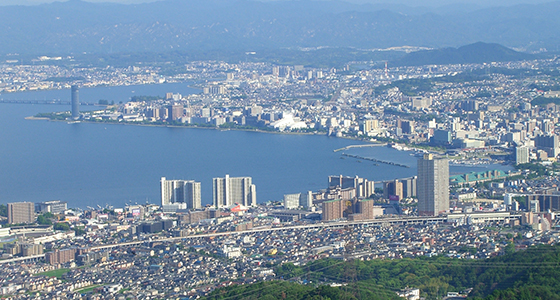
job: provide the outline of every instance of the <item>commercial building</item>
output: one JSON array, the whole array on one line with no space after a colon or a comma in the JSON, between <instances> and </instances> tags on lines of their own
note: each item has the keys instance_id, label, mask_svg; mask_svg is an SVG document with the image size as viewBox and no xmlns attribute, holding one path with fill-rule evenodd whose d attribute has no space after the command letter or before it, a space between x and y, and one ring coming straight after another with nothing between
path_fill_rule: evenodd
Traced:
<instances>
[{"instance_id":1,"label":"commercial building","mask_svg":"<svg viewBox=\"0 0 560 300\"><path fill-rule=\"evenodd\" d=\"M434 158L432 154L425 154L424 157L418 160L418 175L417 184L418 206L418 214L421 216L435 216L445 212L449 211L449 164L447 159L443 158Z\"/></svg>"},{"instance_id":2,"label":"commercial building","mask_svg":"<svg viewBox=\"0 0 560 300\"><path fill-rule=\"evenodd\" d=\"M58 214L62 213L67 210L67 202L65 202L58 200L52 200L54 201L49 201L37 203L35 205L35 211L38 213L44 213L48 212L54 214Z\"/></svg>"},{"instance_id":3,"label":"commercial building","mask_svg":"<svg viewBox=\"0 0 560 300\"><path fill-rule=\"evenodd\" d=\"M161 203L162 206L168 205L176 203L185 203L188 209L194 209L201 208L201 183L191 180L168 180L163 176L160 181Z\"/></svg>"},{"instance_id":4,"label":"commercial building","mask_svg":"<svg viewBox=\"0 0 560 300\"><path fill-rule=\"evenodd\" d=\"M34 203L30 202L18 202L14 203L7 203L8 219L8 223L10 224L31 223L35 222L35 207Z\"/></svg>"},{"instance_id":5,"label":"commercial building","mask_svg":"<svg viewBox=\"0 0 560 300\"><path fill-rule=\"evenodd\" d=\"M299 207L308 208L312 206L312 193L313 192L309 191L306 193L288 194L284 195L284 208L289 209L295 209Z\"/></svg>"},{"instance_id":6,"label":"commercial building","mask_svg":"<svg viewBox=\"0 0 560 300\"><path fill-rule=\"evenodd\" d=\"M179 119L184 116L183 109L184 109L183 105L170 105L168 108L168 116L170 121L178 120Z\"/></svg>"},{"instance_id":7,"label":"commercial building","mask_svg":"<svg viewBox=\"0 0 560 300\"><path fill-rule=\"evenodd\" d=\"M539 136L535 137L534 143L538 150L542 150L547 152L548 156L548 157L552 157L554 158L560 154L560 146L559 137L556 135L537 135Z\"/></svg>"},{"instance_id":8,"label":"commercial building","mask_svg":"<svg viewBox=\"0 0 560 300\"><path fill-rule=\"evenodd\" d=\"M397 128L401 128L403 134L412 134L415 132L414 125L414 121L406 120L398 120L397 123Z\"/></svg>"},{"instance_id":9,"label":"commercial building","mask_svg":"<svg viewBox=\"0 0 560 300\"><path fill-rule=\"evenodd\" d=\"M256 206L257 202L256 197L256 186L252 182L252 177L230 177L227 175L223 178L213 178L213 205L216 207L227 207L237 203L246 206Z\"/></svg>"}]
</instances>

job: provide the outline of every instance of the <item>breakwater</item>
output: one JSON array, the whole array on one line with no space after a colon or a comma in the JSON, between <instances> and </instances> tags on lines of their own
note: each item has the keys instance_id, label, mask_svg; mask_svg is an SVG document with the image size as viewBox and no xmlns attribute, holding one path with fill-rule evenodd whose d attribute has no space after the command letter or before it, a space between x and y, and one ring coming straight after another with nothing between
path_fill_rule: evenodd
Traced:
<instances>
[{"instance_id":1,"label":"breakwater","mask_svg":"<svg viewBox=\"0 0 560 300\"><path fill-rule=\"evenodd\" d=\"M372 147L384 146L388 145L385 143L383 144L371 144L355 145L351 145L341 148L333 150L333 152L337 152L354 148Z\"/></svg>"},{"instance_id":2,"label":"breakwater","mask_svg":"<svg viewBox=\"0 0 560 300\"><path fill-rule=\"evenodd\" d=\"M410 166L404 164L396 163L394 162L381 160L373 158L359 156L350 154L342 153L343 156L349 157L357 159L366 160L384 164L402 167L406 168L410 168Z\"/></svg>"}]
</instances>

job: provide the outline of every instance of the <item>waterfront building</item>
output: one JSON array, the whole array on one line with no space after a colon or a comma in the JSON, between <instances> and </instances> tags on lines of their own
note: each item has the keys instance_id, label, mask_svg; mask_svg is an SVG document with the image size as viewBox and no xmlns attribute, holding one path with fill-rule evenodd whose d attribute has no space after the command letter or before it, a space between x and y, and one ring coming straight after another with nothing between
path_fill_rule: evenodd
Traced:
<instances>
[{"instance_id":1,"label":"waterfront building","mask_svg":"<svg viewBox=\"0 0 560 300\"><path fill-rule=\"evenodd\" d=\"M252 182L252 177L230 177L226 174L225 178L213 178L213 205L216 207L227 207L232 205L235 203L241 204L245 206L256 206L257 202L256 197L256 186Z\"/></svg>"},{"instance_id":2,"label":"waterfront building","mask_svg":"<svg viewBox=\"0 0 560 300\"><path fill-rule=\"evenodd\" d=\"M54 214L58 214L62 213L67 210L67 202L65 202L58 200L52 200L54 201L49 201L37 203L35 205L35 212L40 213L44 213L48 212Z\"/></svg>"},{"instance_id":3,"label":"waterfront building","mask_svg":"<svg viewBox=\"0 0 560 300\"><path fill-rule=\"evenodd\" d=\"M417 181L418 209L418 214L421 216L435 216L445 212L449 211L449 167L448 160L444 158L434 158L432 154L425 154L424 157L418 160L418 177Z\"/></svg>"},{"instance_id":4,"label":"waterfront building","mask_svg":"<svg viewBox=\"0 0 560 300\"><path fill-rule=\"evenodd\" d=\"M80 116L79 109L79 89L77 85L72 85L71 88L71 106L72 110L71 112L73 121L79 119L79 114Z\"/></svg>"},{"instance_id":5,"label":"waterfront building","mask_svg":"<svg viewBox=\"0 0 560 300\"><path fill-rule=\"evenodd\" d=\"M398 120L397 123L397 127L401 129L403 134L412 134L415 132L414 127L414 121L408 120Z\"/></svg>"},{"instance_id":6,"label":"waterfront building","mask_svg":"<svg viewBox=\"0 0 560 300\"><path fill-rule=\"evenodd\" d=\"M403 196L403 198L413 198L417 197L417 178L418 177L414 176L413 177L401 179L400 180L402 184Z\"/></svg>"},{"instance_id":7,"label":"waterfront building","mask_svg":"<svg viewBox=\"0 0 560 300\"><path fill-rule=\"evenodd\" d=\"M171 121L178 120L184 116L183 109L184 109L183 105L170 105L168 108L168 113L169 121Z\"/></svg>"},{"instance_id":8,"label":"waterfront building","mask_svg":"<svg viewBox=\"0 0 560 300\"><path fill-rule=\"evenodd\" d=\"M9 225L10 224L31 223L35 222L35 212L34 207L35 209L34 203L30 202L18 202L14 203L7 203L8 221Z\"/></svg>"},{"instance_id":9,"label":"waterfront building","mask_svg":"<svg viewBox=\"0 0 560 300\"><path fill-rule=\"evenodd\" d=\"M185 203L187 209L194 209L201 208L201 183L193 180L168 180L163 176L160 181L161 203L162 206L178 203Z\"/></svg>"},{"instance_id":10,"label":"waterfront building","mask_svg":"<svg viewBox=\"0 0 560 300\"><path fill-rule=\"evenodd\" d=\"M361 126L360 130L365 134L366 134L375 130L378 129L379 125L379 123L377 119L365 119L361 122Z\"/></svg>"},{"instance_id":11,"label":"waterfront building","mask_svg":"<svg viewBox=\"0 0 560 300\"><path fill-rule=\"evenodd\" d=\"M367 198L376 192L374 192L375 186L374 187L375 181L370 181L364 178L338 175L339 176L328 176L328 190L335 190L338 188L342 190L353 189L355 190L354 196L350 197ZM347 197L343 197L343 199L350 199Z\"/></svg>"}]
</instances>

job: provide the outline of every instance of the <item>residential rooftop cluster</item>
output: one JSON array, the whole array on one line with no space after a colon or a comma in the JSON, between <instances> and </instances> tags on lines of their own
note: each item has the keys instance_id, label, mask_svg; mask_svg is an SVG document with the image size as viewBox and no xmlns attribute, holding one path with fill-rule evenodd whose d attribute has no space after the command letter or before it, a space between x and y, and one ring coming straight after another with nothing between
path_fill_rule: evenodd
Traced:
<instances>
[{"instance_id":1,"label":"residential rooftop cluster","mask_svg":"<svg viewBox=\"0 0 560 300\"><path fill-rule=\"evenodd\" d=\"M52 88L60 88L48 77L81 77L68 82L83 86L103 84L121 85L134 75L151 77L158 81L192 81L202 92L195 94L141 95L101 110L81 114L81 121L120 122L325 134L381 142L400 150L413 150L423 164L417 176L378 183L362 178L339 175L330 176L325 189L285 195L283 202L256 203L256 188L249 177L215 178L213 206L202 207L200 201L200 183L187 179L161 179L162 205L133 205L122 208L68 209L65 202L11 203L7 206L6 227L0 229L3 248L1 293L13 299L58 298L136 299L195 298L221 286L276 279L275 268L285 263L303 264L319 258L356 259L392 259L408 257L445 255L459 259L481 259L537 244L557 244L560 236L556 214L560 211L558 119L558 63L555 59L504 63L411 67L322 69L299 66L280 66L264 63L195 62L185 65L185 73L169 77L159 75L157 68L87 69L71 74L59 67L45 66L3 66L3 76L3 87L8 90L18 85L27 71L27 82L53 82ZM449 176L449 164L483 165L500 163L515 165L516 171L489 170ZM429 194L429 185L443 187L437 196Z\"/></svg>"}]
</instances>

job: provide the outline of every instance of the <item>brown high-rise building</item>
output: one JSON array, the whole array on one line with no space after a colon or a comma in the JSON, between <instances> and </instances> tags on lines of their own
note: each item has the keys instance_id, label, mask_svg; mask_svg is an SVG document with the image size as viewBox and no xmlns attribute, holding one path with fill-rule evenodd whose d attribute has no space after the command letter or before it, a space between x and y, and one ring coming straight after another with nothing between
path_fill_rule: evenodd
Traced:
<instances>
[{"instance_id":1,"label":"brown high-rise building","mask_svg":"<svg viewBox=\"0 0 560 300\"><path fill-rule=\"evenodd\" d=\"M34 203L30 202L18 202L14 203L7 203L8 217L8 223L11 224L27 223L31 223L35 222L35 207Z\"/></svg>"},{"instance_id":2,"label":"brown high-rise building","mask_svg":"<svg viewBox=\"0 0 560 300\"><path fill-rule=\"evenodd\" d=\"M183 117L184 116L183 111L183 105L172 105L168 107L168 116L169 120L174 121L172 120L177 120Z\"/></svg>"},{"instance_id":3,"label":"brown high-rise building","mask_svg":"<svg viewBox=\"0 0 560 300\"><path fill-rule=\"evenodd\" d=\"M325 221L335 220L340 219L344 217L344 212L346 208L346 205L345 205L347 201L339 199L335 200L332 200L324 202L323 201L322 208L322 220Z\"/></svg>"},{"instance_id":4,"label":"brown high-rise building","mask_svg":"<svg viewBox=\"0 0 560 300\"><path fill-rule=\"evenodd\" d=\"M51 252L47 252L45 255L45 260L49 263L54 265L55 264L62 264L75 260L75 256L77 251L74 247L69 249L61 249L63 250L55 249L55 250Z\"/></svg>"},{"instance_id":5,"label":"brown high-rise building","mask_svg":"<svg viewBox=\"0 0 560 300\"><path fill-rule=\"evenodd\" d=\"M354 221L370 220L374 219L374 201L370 199L362 199L360 200L355 200L352 205L352 208L353 214L349 215L348 218L349 220Z\"/></svg>"}]
</instances>

